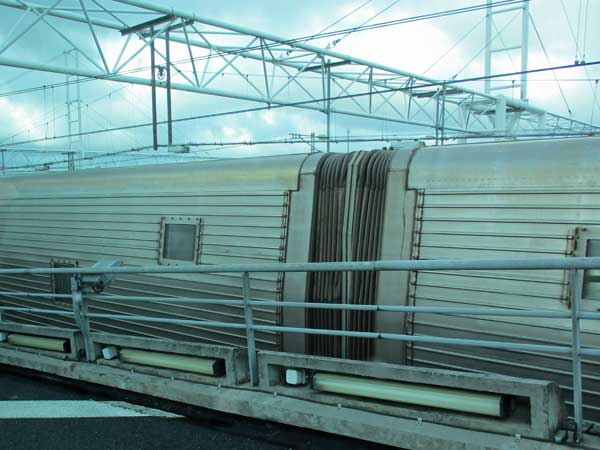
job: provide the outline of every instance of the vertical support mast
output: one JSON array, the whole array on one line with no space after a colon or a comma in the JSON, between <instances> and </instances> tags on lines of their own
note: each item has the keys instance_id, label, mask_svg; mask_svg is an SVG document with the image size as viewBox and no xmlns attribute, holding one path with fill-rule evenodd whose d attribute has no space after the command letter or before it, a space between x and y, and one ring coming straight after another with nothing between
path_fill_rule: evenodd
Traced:
<instances>
[{"instance_id":1,"label":"vertical support mast","mask_svg":"<svg viewBox=\"0 0 600 450\"><path fill-rule=\"evenodd\" d=\"M79 154L80 158L84 156L82 151L83 141L81 135L83 130L82 123L80 76L66 75L65 79L66 97L65 103L67 112L67 119L68 149L66 153L68 161L68 170L72 171L76 170L75 159L75 153ZM69 65L72 54L72 59L76 68L79 68L79 52L75 47L65 51L65 64ZM79 151L75 151L74 146L78 143ZM75 94L73 98L72 92L73 88L73 83ZM75 133L79 139L75 140L74 138Z\"/></svg>"},{"instance_id":2,"label":"vertical support mast","mask_svg":"<svg viewBox=\"0 0 600 450\"><path fill-rule=\"evenodd\" d=\"M158 148L158 141L157 118L156 91L156 78L155 55L155 48L154 31L154 27L150 27L151 39L150 47L151 55L151 91L152 113L153 139L153 149L156 151Z\"/></svg>"},{"instance_id":3,"label":"vertical support mast","mask_svg":"<svg viewBox=\"0 0 600 450\"><path fill-rule=\"evenodd\" d=\"M258 368L256 352L256 342L255 338L253 314L251 302L251 298L250 279L249 272L244 272L242 278L242 294L244 302L244 311L247 340L248 362L251 384L254 386L258 385Z\"/></svg>"},{"instance_id":4,"label":"vertical support mast","mask_svg":"<svg viewBox=\"0 0 600 450\"><path fill-rule=\"evenodd\" d=\"M164 31L165 47L165 53L164 57L165 61L167 100L168 146L172 145L173 141L172 122L172 94L171 71L170 47L171 39L170 32L177 29L182 28L186 36L185 41L188 47L190 58L192 58L190 43L185 27L189 25L193 24L193 20L181 21L181 23L175 25L171 25L176 17L171 14L170 14L126 28L120 30L122 36L128 36L132 34L137 34L143 37L149 36L149 45L151 53L151 79L152 115L153 137L153 150L158 150L157 98L156 91L157 86L156 79L156 40ZM195 70L195 66L192 59L196 84L198 84L197 75ZM166 24L157 31L156 27L161 24ZM162 80L163 67L159 66L161 72L160 77ZM184 75L184 77L191 83L193 82Z\"/></svg>"},{"instance_id":5,"label":"vertical support mast","mask_svg":"<svg viewBox=\"0 0 600 450\"><path fill-rule=\"evenodd\" d=\"M528 65L528 52L529 30L529 23L530 19L529 14L529 0L523 2L522 13L521 47L521 85L520 89L521 93L520 100L527 101L527 91L528 73L527 75Z\"/></svg>"},{"instance_id":6,"label":"vertical support mast","mask_svg":"<svg viewBox=\"0 0 600 450\"><path fill-rule=\"evenodd\" d=\"M166 50L166 72L167 94L167 111L168 133L168 144L170 147L173 143L172 120L171 95L171 88L170 55L170 34L167 29L165 36Z\"/></svg>"},{"instance_id":7,"label":"vertical support mast","mask_svg":"<svg viewBox=\"0 0 600 450\"><path fill-rule=\"evenodd\" d=\"M575 434L575 443L581 443L583 439L583 401L582 394L583 390L582 383L581 339L580 328L580 319L579 317L581 305L581 295L583 279L583 271L579 269L573 269L570 274L571 294L572 332L572 343L571 341L572 357L573 387L573 413L576 427Z\"/></svg>"},{"instance_id":8,"label":"vertical support mast","mask_svg":"<svg viewBox=\"0 0 600 450\"><path fill-rule=\"evenodd\" d=\"M501 9L494 12L492 0L487 0L486 7L485 44L484 93L490 94L494 91L510 89L519 87L520 100L527 102L528 62L529 18L529 0L525 0L521 6ZM519 85L507 84L491 87L491 83L493 56L498 53L508 53L516 50L520 50L520 81ZM493 34L494 22L494 16L513 12L517 10L521 12L521 23L520 42L514 45L506 45L500 35L504 27ZM495 131L502 136L510 134L520 117L514 114L507 118L506 97L499 96L496 102L493 124ZM504 46L494 48L493 43L498 36Z\"/></svg>"},{"instance_id":9,"label":"vertical support mast","mask_svg":"<svg viewBox=\"0 0 600 450\"><path fill-rule=\"evenodd\" d=\"M511 89L517 86L511 85L507 85L492 87L490 76L494 74L492 70L493 62L493 56L498 53L503 53L520 50L520 100L527 100L527 85L528 77L526 72L528 69L528 54L529 24L530 20L529 13L529 0L524 0L522 6L493 10L493 4L492 0L487 0L486 7L485 41L484 82L484 91L487 95L496 90ZM500 36L504 28L493 33L493 28L495 27L494 16L513 12L520 9L521 17L521 25L520 40L515 44L502 47L494 48L493 44L497 37L502 43L503 39Z\"/></svg>"},{"instance_id":10,"label":"vertical support mast","mask_svg":"<svg viewBox=\"0 0 600 450\"><path fill-rule=\"evenodd\" d=\"M327 98L327 112L326 110L327 118L327 145L326 150L328 154L330 152L331 138L331 68L328 61L328 65L326 69L326 74L327 78L326 82Z\"/></svg>"},{"instance_id":11,"label":"vertical support mast","mask_svg":"<svg viewBox=\"0 0 600 450\"><path fill-rule=\"evenodd\" d=\"M486 14L485 35L485 58L484 77L485 75L484 84L484 93L489 94L491 90L491 79L489 78L491 75L491 67L492 45L492 27L493 23L492 8L492 0L487 0Z\"/></svg>"}]
</instances>

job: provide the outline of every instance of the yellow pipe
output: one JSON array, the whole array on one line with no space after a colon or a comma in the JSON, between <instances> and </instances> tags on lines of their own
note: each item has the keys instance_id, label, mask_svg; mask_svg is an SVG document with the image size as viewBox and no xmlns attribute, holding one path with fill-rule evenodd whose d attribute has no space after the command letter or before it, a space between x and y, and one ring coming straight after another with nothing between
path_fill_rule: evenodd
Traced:
<instances>
[{"instance_id":1,"label":"yellow pipe","mask_svg":"<svg viewBox=\"0 0 600 450\"><path fill-rule=\"evenodd\" d=\"M134 349L121 349L119 352L120 361L128 363L151 366L201 374L215 376L221 376L224 371L224 365L222 360L196 357L158 352L153 352Z\"/></svg>"},{"instance_id":2,"label":"yellow pipe","mask_svg":"<svg viewBox=\"0 0 600 450\"><path fill-rule=\"evenodd\" d=\"M398 382L322 373L313 375L313 388L322 391L361 397L430 407L498 417L503 417L505 413L506 399L503 395L417 384Z\"/></svg>"},{"instance_id":3,"label":"yellow pipe","mask_svg":"<svg viewBox=\"0 0 600 450\"><path fill-rule=\"evenodd\" d=\"M68 339L60 339L41 337L29 335L10 333L7 338L7 343L11 345L29 347L58 352L66 353L70 353L70 344Z\"/></svg>"}]
</instances>

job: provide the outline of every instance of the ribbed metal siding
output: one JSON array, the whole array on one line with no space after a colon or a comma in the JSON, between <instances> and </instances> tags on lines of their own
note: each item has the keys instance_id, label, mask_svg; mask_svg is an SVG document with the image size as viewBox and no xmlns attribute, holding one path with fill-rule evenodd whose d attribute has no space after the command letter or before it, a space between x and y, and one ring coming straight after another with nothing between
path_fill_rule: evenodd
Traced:
<instances>
[{"instance_id":1,"label":"ribbed metal siding","mask_svg":"<svg viewBox=\"0 0 600 450\"><path fill-rule=\"evenodd\" d=\"M562 193L500 192L478 193L425 191L419 194L414 253L415 258L562 257L572 254L572 233L576 226L600 224L600 192ZM412 303L421 306L479 306L568 310L568 278L563 271L503 271L435 272L422 271L413 275ZM571 396L571 362L570 357L521 351L504 351L453 346L419 345L412 346L411 357L414 364L553 380L563 387L568 400ZM570 319L499 318L417 314L411 320L414 334L480 339L551 344L570 344ZM588 358L584 365L584 398L586 419L600 421L600 358ZM597 321L582 321L584 345L600 345L600 327Z\"/></svg>"},{"instance_id":2,"label":"ribbed metal siding","mask_svg":"<svg viewBox=\"0 0 600 450\"><path fill-rule=\"evenodd\" d=\"M82 267L101 259L123 259L127 265L157 265L161 216L198 216L202 218L200 262L204 264L276 262L284 260L289 200L289 193L258 191L154 196L142 195L77 197L0 199L0 268L49 266L51 258L77 260ZM109 292L113 294L183 296L202 298L241 298L241 276L237 274L175 274L154 276L132 275L120 276ZM239 345L245 345L244 333L237 330L221 329L202 329L194 326L133 323L119 320L103 320L92 325L97 330L120 333L133 333L146 336ZM135 314L243 322L243 313L241 306L175 305L106 301L92 306L93 312ZM283 280L281 274L251 274L252 295L257 299L280 300ZM0 290L49 292L50 277L41 276L5 276L0 279ZM262 324L275 324L279 322L279 309L258 307L253 317ZM34 299L13 299L0 300L6 304L61 308L60 302ZM28 323L64 326L70 322L60 318L47 319L31 314L12 315ZM262 348L279 348L280 338L276 333L263 332L256 334Z\"/></svg>"}]
</instances>

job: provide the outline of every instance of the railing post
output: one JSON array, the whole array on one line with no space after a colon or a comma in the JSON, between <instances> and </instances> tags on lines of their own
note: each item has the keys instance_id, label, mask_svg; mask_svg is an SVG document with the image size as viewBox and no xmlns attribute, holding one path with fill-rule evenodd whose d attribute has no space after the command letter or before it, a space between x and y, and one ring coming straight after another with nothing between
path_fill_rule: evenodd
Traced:
<instances>
[{"instance_id":1,"label":"railing post","mask_svg":"<svg viewBox=\"0 0 600 450\"><path fill-rule=\"evenodd\" d=\"M88 317L87 318L88 306L87 302L84 297L82 289L78 282L78 277L74 274L71 278L72 304L75 321L82 335L84 345L86 361L95 361L95 350L91 335L91 330Z\"/></svg>"},{"instance_id":2,"label":"railing post","mask_svg":"<svg viewBox=\"0 0 600 450\"><path fill-rule=\"evenodd\" d=\"M575 424L576 428L575 433L575 443L581 443L583 439L583 416L582 393L582 381L581 348L580 321L579 317L582 285L583 271L579 269L573 269L571 272L571 306L572 328L572 360L573 382L573 403Z\"/></svg>"},{"instance_id":3,"label":"railing post","mask_svg":"<svg viewBox=\"0 0 600 450\"><path fill-rule=\"evenodd\" d=\"M254 386L258 385L258 372L255 337L254 328L252 307L250 303L251 297L249 272L243 272L243 291L244 309L247 340L248 361L249 367L251 384Z\"/></svg>"}]
</instances>

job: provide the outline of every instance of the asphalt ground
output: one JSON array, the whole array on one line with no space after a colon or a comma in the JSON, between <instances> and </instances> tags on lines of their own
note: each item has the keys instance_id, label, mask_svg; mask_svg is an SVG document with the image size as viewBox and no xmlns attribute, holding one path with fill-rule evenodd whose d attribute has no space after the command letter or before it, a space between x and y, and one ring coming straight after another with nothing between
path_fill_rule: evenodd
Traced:
<instances>
[{"instance_id":1,"label":"asphalt ground","mask_svg":"<svg viewBox=\"0 0 600 450\"><path fill-rule=\"evenodd\" d=\"M282 449L299 450L340 450L345 449L368 450L382 450L390 448L320 432L236 416L102 386L45 376L37 373L0 365L0 409L0 450L230 450L278 450ZM142 406L143 414L138 416L116 417L73 417L79 411L87 411L90 405L108 407L116 402L126 402L118 404ZM32 407L31 401L39 402L34 405L35 414L26 414Z\"/></svg>"}]
</instances>

